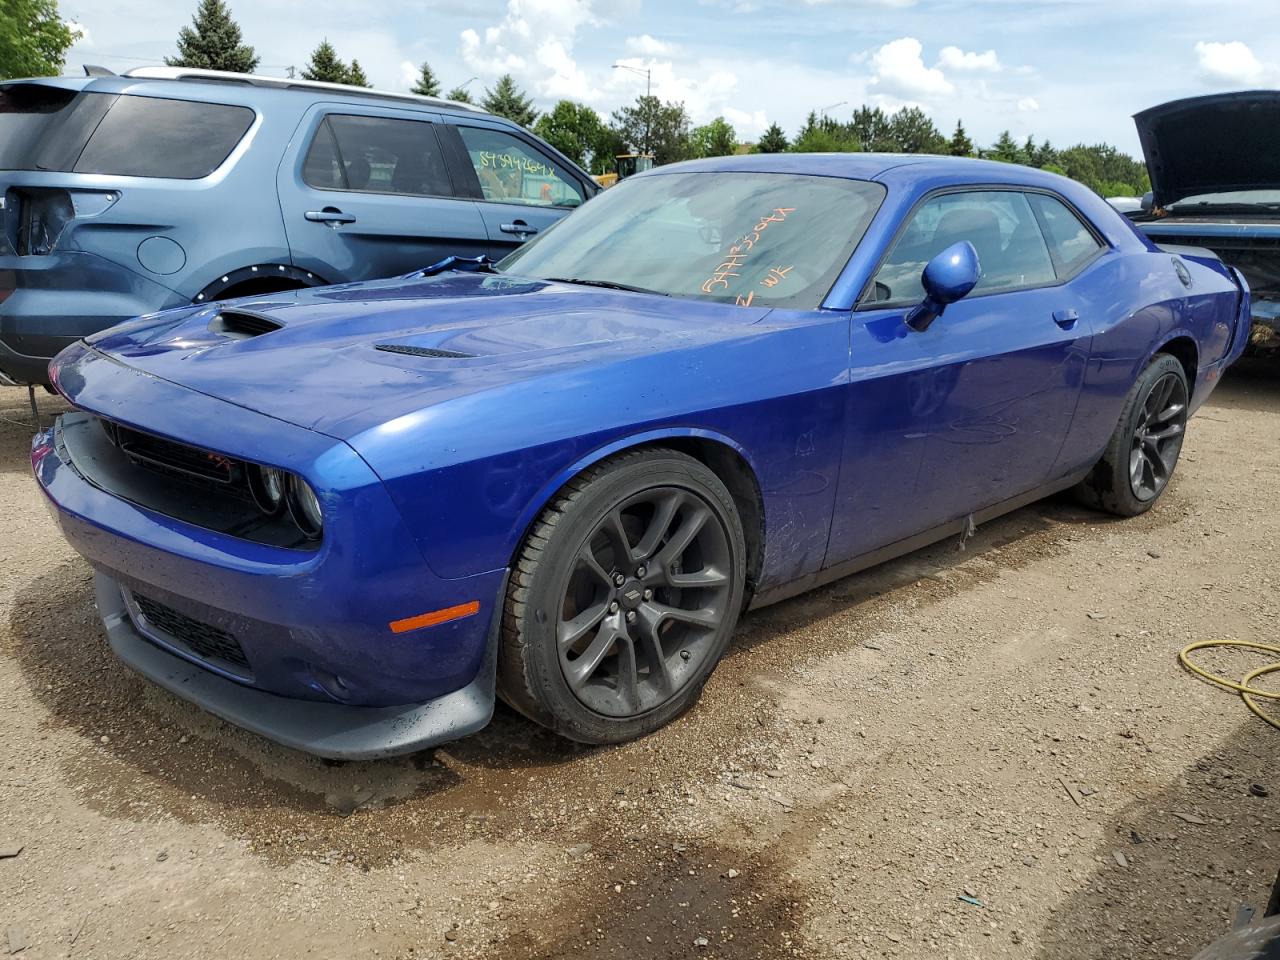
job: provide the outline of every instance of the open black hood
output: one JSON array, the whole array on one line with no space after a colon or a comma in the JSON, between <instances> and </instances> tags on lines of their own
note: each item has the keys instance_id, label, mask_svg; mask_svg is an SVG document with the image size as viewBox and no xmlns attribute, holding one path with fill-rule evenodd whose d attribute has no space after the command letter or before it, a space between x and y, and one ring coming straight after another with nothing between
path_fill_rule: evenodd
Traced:
<instances>
[{"instance_id":1,"label":"open black hood","mask_svg":"<svg viewBox=\"0 0 1280 960\"><path fill-rule=\"evenodd\" d=\"M1165 206L1194 195L1246 190L1280 190L1280 91L1244 91L1177 100L1144 110L1134 117L1150 177L1156 206Z\"/></svg>"}]
</instances>

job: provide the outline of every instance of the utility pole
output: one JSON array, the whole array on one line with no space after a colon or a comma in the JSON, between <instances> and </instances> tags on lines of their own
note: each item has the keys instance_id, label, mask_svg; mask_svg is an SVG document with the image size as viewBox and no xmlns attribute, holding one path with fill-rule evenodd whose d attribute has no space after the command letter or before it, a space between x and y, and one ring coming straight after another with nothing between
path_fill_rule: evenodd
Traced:
<instances>
[{"instance_id":1,"label":"utility pole","mask_svg":"<svg viewBox=\"0 0 1280 960\"><path fill-rule=\"evenodd\" d=\"M651 155L651 112L652 108L651 79L651 69L636 67L628 64L614 63L612 69L624 69L645 77L646 81L646 125L644 151L645 155Z\"/></svg>"},{"instance_id":2,"label":"utility pole","mask_svg":"<svg viewBox=\"0 0 1280 960\"><path fill-rule=\"evenodd\" d=\"M295 66L291 66L286 67L287 75L287 79L295 79L295 74L296 70Z\"/></svg>"}]
</instances>

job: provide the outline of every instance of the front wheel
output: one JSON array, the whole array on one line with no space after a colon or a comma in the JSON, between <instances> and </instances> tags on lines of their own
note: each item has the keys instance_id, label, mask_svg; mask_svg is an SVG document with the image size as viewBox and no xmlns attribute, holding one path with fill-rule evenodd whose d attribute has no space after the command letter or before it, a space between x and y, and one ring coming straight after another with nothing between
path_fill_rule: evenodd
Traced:
<instances>
[{"instance_id":1,"label":"front wheel","mask_svg":"<svg viewBox=\"0 0 1280 960\"><path fill-rule=\"evenodd\" d=\"M1089 475L1076 489L1079 499L1088 505L1122 516L1135 516L1148 510L1166 489L1178 461L1188 418L1189 387L1184 369L1177 359L1167 354L1158 354L1145 369L1129 393L1116 428L1102 458Z\"/></svg>"},{"instance_id":2,"label":"front wheel","mask_svg":"<svg viewBox=\"0 0 1280 960\"><path fill-rule=\"evenodd\" d=\"M572 482L536 522L514 567L507 596L499 668L499 692L515 709L571 739L592 744L618 743L652 732L690 707L726 649L743 602L745 554L743 527L729 492L714 473L698 461L672 450L656 449L626 454L608 461Z\"/></svg>"}]
</instances>

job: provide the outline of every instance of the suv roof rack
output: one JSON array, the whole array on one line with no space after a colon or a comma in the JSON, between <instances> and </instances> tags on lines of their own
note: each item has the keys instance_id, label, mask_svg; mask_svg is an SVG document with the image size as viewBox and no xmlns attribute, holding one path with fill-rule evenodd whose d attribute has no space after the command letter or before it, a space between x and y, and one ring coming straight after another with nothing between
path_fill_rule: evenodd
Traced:
<instances>
[{"instance_id":1,"label":"suv roof rack","mask_svg":"<svg viewBox=\"0 0 1280 960\"><path fill-rule=\"evenodd\" d=\"M389 100L404 101L483 113L482 109L474 105L457 101L408 93L380 90L329 82L289 79L241 73L194 68L162 66L147 66L130 69L122 75L131 78L225 83L279 89L326 91L343 95Z\"/></svg>"}]
</instances>

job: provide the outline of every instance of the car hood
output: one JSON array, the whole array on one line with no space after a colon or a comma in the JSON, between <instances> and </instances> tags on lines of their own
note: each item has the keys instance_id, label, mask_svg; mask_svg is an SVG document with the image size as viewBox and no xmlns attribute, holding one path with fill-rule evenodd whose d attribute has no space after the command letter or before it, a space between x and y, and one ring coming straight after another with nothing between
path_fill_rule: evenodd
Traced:
<instances>
[{"instance_id":1,"label":"car hood","mask_svg":"<svg viewBox=\"0 0 1280 960\"><path fill-rule=\"evenodd\" d=\"M424 279L403 278L293 292L173 311L142 318L88 338L92 348L145 373L282 420L343 439L404 414L443 401L589 363L614 362L633 356L734 337L770 311L492 275L450 273Z\"/></svg>"},{"instance_id":2,"label":"car hood","mask_svg":"<svg viewBox=\"0 0 1280 960\"><path fill-rule=\"evenodd\" d=\"M1280 152L1274 148L1280 140L1280 91L1252 91L1211 95L1169 102L1138 113L1134 118L1152 183L1155 206L1164 207L1198 194L1251 190L1280 190Z\"/></svg>"}]
</instances>

